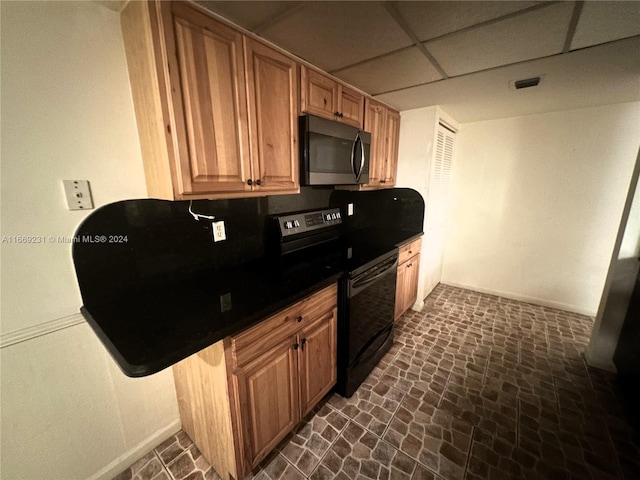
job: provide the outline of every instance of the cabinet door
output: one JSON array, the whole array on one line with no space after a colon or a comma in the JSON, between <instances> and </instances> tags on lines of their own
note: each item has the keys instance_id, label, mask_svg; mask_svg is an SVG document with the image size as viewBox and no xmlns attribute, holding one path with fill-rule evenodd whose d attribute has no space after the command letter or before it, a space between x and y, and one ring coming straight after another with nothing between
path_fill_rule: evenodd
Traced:
<instances>
[{"instance_id":1,"label":"cabinet door","mask_svg":"<svg viewBox=\"0 0 640 480\"><path fill-rule=\"evenodd\" d=\"M358 92L343 86L339 86L338 109L340 113L339 121L356 127L362 129L364 125L364 96Z\"/></svg>"},{"instance_id":2,"label":"cabinet door","mask_svg":"<svg viewBox=\"0 0 640 480\"><path fill-rule=\"evenodd\" d=\"M255 174L253 179L254 187L257 191L272 192L295 193L299 192L298 157L298 66L294 60L260 43L245 37L245 52L246 56L248 103L252 161Z\"/></svg>"},{"instance_id":3,"label":"cabinet door","mask_svg":"<svg viewBox=\"0 0 640 480\"><path fill-rule=\"evenodd\" d=\"M367 98L365 105L365 125L364 130L371 133L370 169L368 186L377 187L384 183L386 172L385 164L386 146L385 136L386 132L385 124L386 120L386 108L382 105Z\"/></svg>"},{"instance_id":4,"label":"cabinet door","mask_svg":"<svg viewBox=\"0 0 640 480\"><path fill-rule=\"evenodd\" d=\"M418 255L409 260L406 273L405 292L405 306L404 311L408 310L416 302L417 296L419 273L419 264L420 256Z\"/></svg>"},{"instance_id":5,"label":"cabinet door","mask_svg":"<svg viewBox=\"0 0 640 480\"><path fill-rule=\"evenodd\" d=\"M385 187L393 187L395 183L398 159L399 134L400 122L400 116L398 112L386 109L386 120L385 124L386 136L385 165L384 180Z\"/></svg>"},{"instance_id":6,"label":"cabinet door","mask_svg":"<svg viewBox=\"0 0 640 480\"><path fill-rule=\"evenodd\" d=\"M405 299L405 295L407 280L407 264L409 263L408 261L399 265L397 270L396 289L396 294L394 314L394 320L396 320L404 313Z\"/></svg>"},{"instance_id":7,"label":"cabinet door","mask_svg":"<svg viewBox=\"0 0 640 480\"><path fill-rule=\"evenodd\" d=\"M299 352L301 403L302 417L308 413L336 383L336 360L337 356L336 341L337 308L334 308L307 327L300 334L300 352Z\"/></svg>"},{"instance_id":8,"label":"cabinet door","mask_svg":"<svg viewBox=\"0 0 640 480\"><path fill-rule=\"evenodd\" d=\"M331 79L302 65L301 70L301 83L302 87L301 98L301 110L327 119L335 120L338 112L338 84Z\"/></svg>"},{"instance_id":9,"label":"cabinet door","mask_svg":"<svg viewBox=\"0 0 640 480\"><path fill-rule=\"evenodd\" d=\"M172 25L167 28L167 43L169 67L174 94L172 99L175 112L179 155L176 172L179 182L180 193L191 194L218 192L233 192L250 190L245 181L251 176L245 82L245 72L241 34L180 2L171 2Z\"/></svg>"},{"instance_id":10,"label":"cabinet door","mask_svg":"<svg viewBox=\"0 0 640 480\"><path fill-rule=\"evenodd\" d=\"M295 426L300 421L299 410L296 337L294 335L245 365L239 366L235 373L243 428L246 458L250 468L255 467Z\"/></svg>"},{"instance_id":11,"label":"cabinet door","mask_svg":"<svg viewBox=\"0 0 640 480\"><path fill-rule=\"evenodd\" d=\"M394 314L396 320L414 304L417 298L418 283L419 275L419 262L420 256L416 255L405 262L399 265L397 272L396 291L396 300Z\"/></svg>"}]
</instances>

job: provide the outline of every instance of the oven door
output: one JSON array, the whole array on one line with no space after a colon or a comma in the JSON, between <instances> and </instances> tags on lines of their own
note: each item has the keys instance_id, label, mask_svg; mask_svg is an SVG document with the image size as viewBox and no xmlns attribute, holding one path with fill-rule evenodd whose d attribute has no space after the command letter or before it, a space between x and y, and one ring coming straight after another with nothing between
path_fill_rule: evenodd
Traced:
<instances>
[{"instance_id":1,"label":"oven door","mask_svg":"<svg viewBox=\"0 0 640 480\"><path fill-rule=\"evenodd\" d=\"M362 363L365 359L374 355L386 341L384 333L393 323L394 318L396 285L398 258L394 256L348 281L347 300L349 331L347 366L352 367Z\"/></svg>"}]
</instances>

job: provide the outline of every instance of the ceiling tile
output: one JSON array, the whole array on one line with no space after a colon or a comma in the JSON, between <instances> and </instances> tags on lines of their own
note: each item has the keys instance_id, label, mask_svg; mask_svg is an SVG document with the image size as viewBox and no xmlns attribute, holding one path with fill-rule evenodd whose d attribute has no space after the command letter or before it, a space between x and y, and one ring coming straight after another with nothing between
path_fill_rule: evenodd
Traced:
<instances>
[{"instance_id":1,"label":"ceiling tile","mask_svg":"<svg viewBox=\"0 0 640 480\"><path fill-rule=\"evenodd\" d=\"M560 53L562 50L573 10L573 3L562 2L485 26L463 32L425 43L426 48L430 51L448 75L455 76L499 66Z\"/></svg>"},{"instance_id":2,"label":"ceiling tile","mask_svg":"<svg viewBox=\"0 0 640 480\"><path fill-rule=\"evenodd\" d=\"M581 48L633 36L640 35L640 1L589 1L584 4L572 43L571 49Z\"/></svg>"},{"instance_id":3,"label":"ceiling tile","mask_svg":"<svg viewBox=\"0 0 640 480\"><path fill-rule=\"evenodd\" d=\"M440 107L460 123L595 106L627 102L638 102L640 98L640 37L634 37L581 50L454 78L382 95L376 97L402 111L436 105ZM543 82L538 87L516 91L509 85L511 81L544 74Z\"/></svg>"},{"instance_id":4,"label":"ceiling tile","mask_svg":"<svg viewBox=\"0 0 640 480\"><path fill-rule=\"evenodd\" d=\"M540 3L532 1L416 1L393 2L398 10L420 40L424 41L448 33L524 9Z\"/></svg>"},{"instance_id":5,"label":"ceiling tile","mask_svg":"<svg viewBox=\"0 0 640 480\"><path fill-rule=\"evenodd\" d=\"M268 20L277 16L297 5L300 2L282 1L203 1L197 2L206 8L220 15L249 30L253 30Z\"/></svg>"},{"instance_id":6,"label":"ceiling tile","mask_svg":"<svg viewBox=\"0 0 640 480\"><path fill-rule=\"evenodd\" d=\"M348 66L364 59L370 58L412 45L411 41L386 10L382 2L308 2L302 8L261 32L264 37L285 49L303 58L324 70L330 71Z\"/></svg>"},{"instance_id":7,"label":"ceiling tile","mask_svg":"<svg viewBox=\"0 0 640 480\"><path fill-rule=\"evenodd\" d=\"M371 94L379 93L429 82L443 78L417 47L410 47L388 55L381 57L335 73L337 77Z\"/></svg>"}]
</instances>

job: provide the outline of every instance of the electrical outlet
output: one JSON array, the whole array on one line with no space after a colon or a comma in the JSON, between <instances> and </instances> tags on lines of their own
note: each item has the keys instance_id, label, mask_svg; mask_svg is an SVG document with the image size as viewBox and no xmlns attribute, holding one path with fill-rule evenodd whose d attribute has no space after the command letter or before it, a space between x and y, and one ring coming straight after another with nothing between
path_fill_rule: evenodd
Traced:
<instances>
[{"instance_id":1,"label":"electrical outlet","mask_svg":"<svg viewBox=\"0 0 640 480\"><path fill-rule=\"evenodd\" d=\"M220 295L220 300L221 312L226 312L231 310L232 308L232 304L231 293L226 293L222 295Z\"/></svg>"},{"instance_id":2,"label":"electrical outlet","mask_svg":"<svg viewBox=\"0 0 640 480\"><path fill-rule=\"evenodd\" d=\"M225 230L224 221L218 221L216 222L212 222L213 235L214 241L215 242L226 240L226 234Z\"/></svg>"},{"instance_id":3,"label":"electrical outlet","mask_svg":"<svg viewBox=\"0 0 640 480\"><path fill-rule=\"evenodd\" d=\"M88 210L94 208L90 190L89 181L85 180L63 180L63 184L68 207L69 210Z\"/></svg>"},{"instance_id":4,"label":"electrical outlet","mask_svg":"<svg viewBox=\"0 0 640 480\"><path fill-rule=\"evenodd\" d=\"M349 203L347 206L347 215L350 216L354 215L354 205L353 203Z\"/></svg>"}]
</instances>

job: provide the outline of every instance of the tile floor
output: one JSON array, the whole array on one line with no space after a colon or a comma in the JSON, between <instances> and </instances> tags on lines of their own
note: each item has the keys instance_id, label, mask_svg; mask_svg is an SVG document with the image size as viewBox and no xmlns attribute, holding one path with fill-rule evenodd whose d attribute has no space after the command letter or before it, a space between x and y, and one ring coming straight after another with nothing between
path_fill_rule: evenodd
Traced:
<instances>
[{"instance_id":1,"label":"tile floor","mask_svg":"<svg viewBox=\"0 0 640 480\"><path fill-rule=\"evenodd\" d=\"M640 479L640 437L630 428L615 376L587 367L582 356L592 328L592 318L452 287L439 285L426 301L423 312L408 312L398 321L395 345L350 400L333 394L323 401L254 473L255 480L298 479L484 479ZM115 479L119 480L198 480L219 478L182 431L154 449Z\"/></svg>"}]
</instances>

